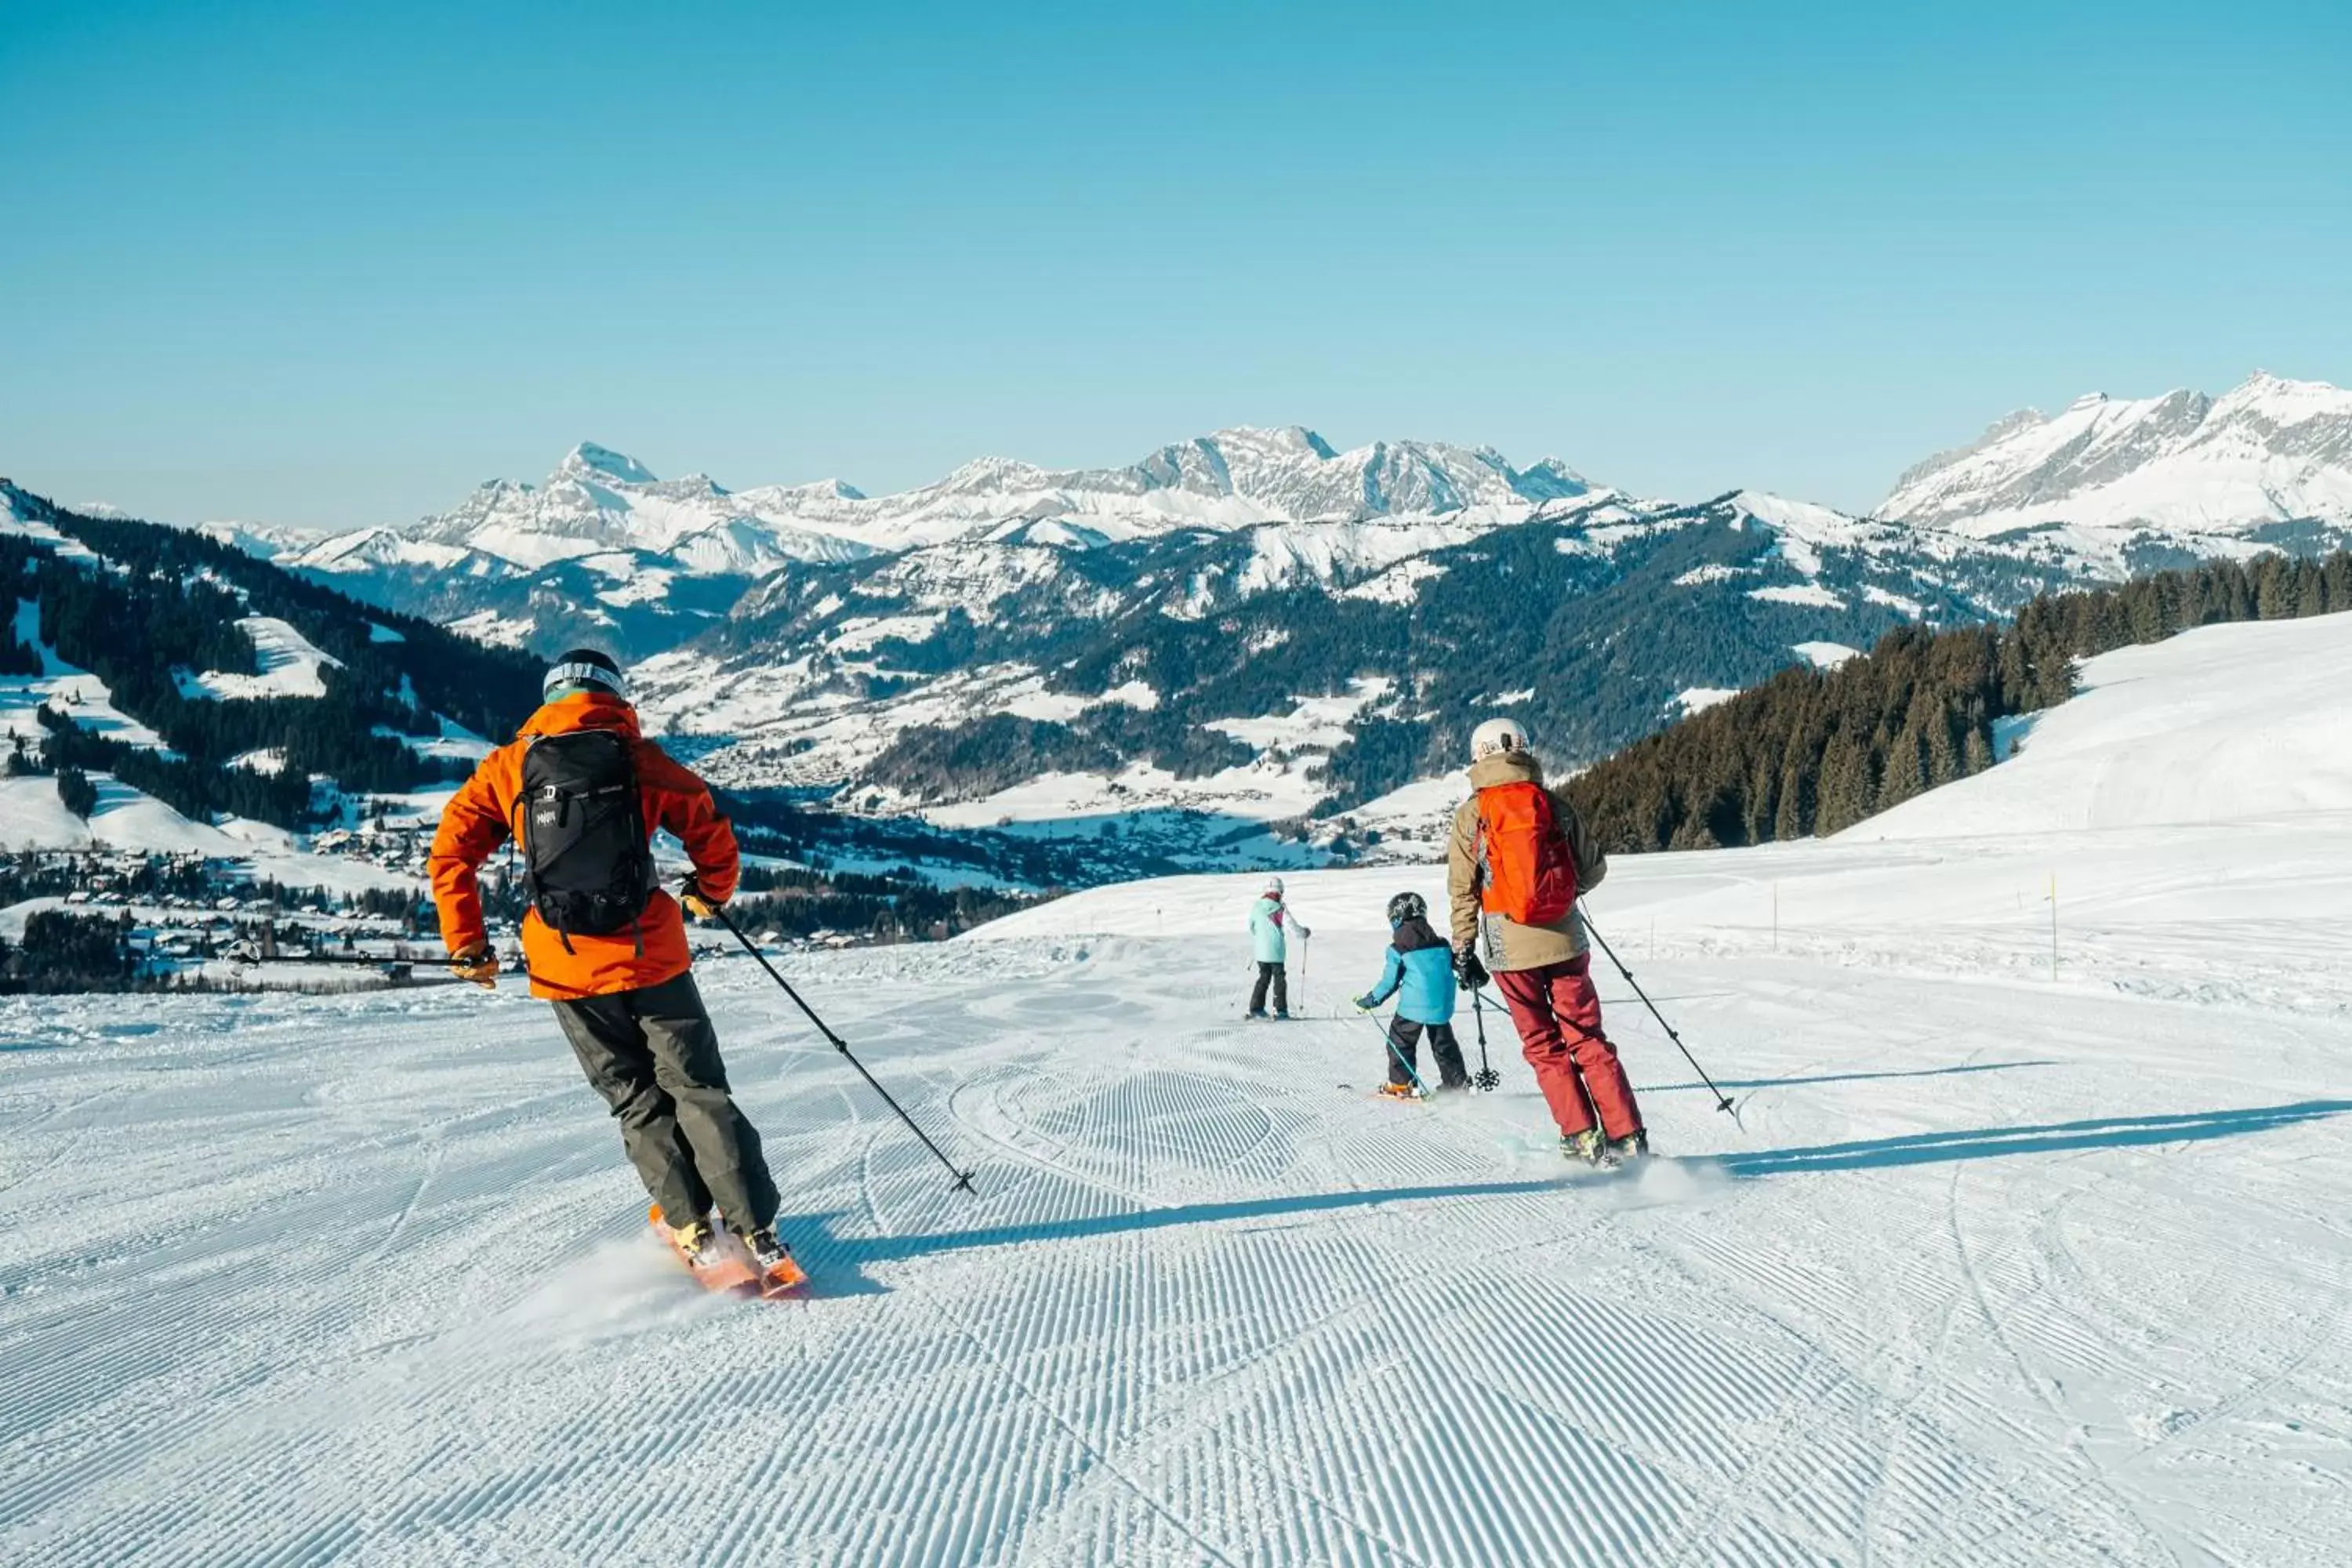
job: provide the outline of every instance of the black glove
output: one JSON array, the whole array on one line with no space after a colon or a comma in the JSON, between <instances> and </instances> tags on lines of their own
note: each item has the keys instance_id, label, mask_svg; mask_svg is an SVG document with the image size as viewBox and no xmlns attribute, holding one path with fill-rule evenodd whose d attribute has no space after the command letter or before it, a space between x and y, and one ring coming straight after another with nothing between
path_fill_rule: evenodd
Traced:
<instances>
[{"instance_id":1,"label":"black glove","mask_svg":"<svg viewBox=\"0 0 2352 1568\"><path fill-rule=\"evenodd\" d=\"M1490 976L1473 946L1466 944L1455 952L1454 967L1461 991L1472 991L1486 984Z\"/></svg>"}]
</instances>

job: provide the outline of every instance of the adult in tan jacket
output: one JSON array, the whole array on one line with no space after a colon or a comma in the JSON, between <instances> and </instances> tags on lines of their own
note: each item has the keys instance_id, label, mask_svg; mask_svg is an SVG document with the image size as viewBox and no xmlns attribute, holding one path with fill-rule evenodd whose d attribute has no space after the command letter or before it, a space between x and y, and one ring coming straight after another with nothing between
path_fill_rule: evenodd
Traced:
<instances>
[{"instance_id":1,"label":"adult in tan jacket","mask_svg":"<svg viewBox=\"0 0 2352 1568\"><path fill-rule=\"evenodd\" d=\"M1492 976L1510 1012L1527 1058L1560 1132L1564 1152L1595 1163L1620 1160L1648 1150L1643 1121L1621 1061L1605 1035L1581 921L1573 905L1558 920L1545 924L1523 924L1496 907L1488 865L1487 792L1532 784L1548 802L1557 851L1572 863L1579 896L1603 880L1607 858L1569 802L1544 785L1541 768L1516 721L1498 718L1479 726L1473 735L1472 797L1457 809L1452 825L1448 858L1452 933L1457 973L1465 990Z\"/></svg>"}]
</instances>

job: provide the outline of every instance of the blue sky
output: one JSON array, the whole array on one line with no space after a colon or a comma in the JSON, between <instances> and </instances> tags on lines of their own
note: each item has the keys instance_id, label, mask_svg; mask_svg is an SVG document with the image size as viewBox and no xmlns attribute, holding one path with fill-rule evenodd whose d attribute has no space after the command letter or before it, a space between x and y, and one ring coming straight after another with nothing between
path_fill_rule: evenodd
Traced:
<instances>
[{"instance_id":1,"label":"blue sky","mask_svg":"<svg viewBox=\"0 0 2352 1568\"><path fill-rule=\"evenodd\" d=\"M439 510L489 476L538 478L581 438L735 486L839 476L877 492L924 481L982 452L1067 466L1112 463L1226 423L1308 423L1342 447L1391 435L1494 443L1522 462L1554 453L1601 481L1685 498L1746 484L1858 509L1877 500L1902 467L2022 404L2232 384L2254 369L2352 383L2352 6L2275 5L535 5L8 3L0 27L0 471L65 500L106 500L155 515L348 526Z\"/></svg>"}]
</instances>

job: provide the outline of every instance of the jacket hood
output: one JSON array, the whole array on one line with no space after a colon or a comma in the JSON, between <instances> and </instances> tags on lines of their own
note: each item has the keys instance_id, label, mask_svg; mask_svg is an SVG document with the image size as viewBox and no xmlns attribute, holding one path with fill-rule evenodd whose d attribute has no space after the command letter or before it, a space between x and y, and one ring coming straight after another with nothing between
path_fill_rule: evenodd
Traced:
<instances>
[{"instance_id":1,"label":"jacket hood","mask_svg":"<svg viewBox=\"0 0 2352 1568\"><path fill-rule=\"evenodd\" d=\"M634 741L642 737L636 712L629 704L609 692L591 690L572 694L541 706L518 731L518 740L593 730L618 731Z\"/></svg>"},{"instance_id":2,"label":"jacket hood","mask_svg":"<svg viewBox=\"0 0 2352 1568\"><path fill-rule=\"evenodd\" d=\"M1468 781L1474 789L1483 789L1506 784L1524 782L1540 784L1544 783L1541 763L1531 752L1504 750L1473 763L1468 772Z\"/></svg>"}]
</instances>

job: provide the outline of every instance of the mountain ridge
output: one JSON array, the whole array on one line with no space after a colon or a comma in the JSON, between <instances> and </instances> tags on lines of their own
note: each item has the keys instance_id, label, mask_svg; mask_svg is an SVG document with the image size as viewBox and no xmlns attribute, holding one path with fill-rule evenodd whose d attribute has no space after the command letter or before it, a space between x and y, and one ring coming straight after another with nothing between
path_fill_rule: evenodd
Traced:
<instances>
[{"instance_id":1,"label":"mountain ridge","mask_svg":"<svg viewBox=\"0 0 2352 1568\"><path fill-rule=\"evenodd\" d=\"M2022 409L1995 422L1974 444L1938 454L1906 471L1876 510L1882 516L1990 537L2018 528L2064 526L2230 534L2301 521L2352 522L2352 393L2326 383L2292 380L2261 371L2218 397L2184 388L2137 400L2087 394L2053 416Z\"/></svg>"},{"instance_id":2,"label":"mountain ridge","mask_svg":"<svg viewBox=\"0 0 2352 1568\"><path fill-rule=\"evenodd\" d=\"M1010 458L978 458L928 485L876 498L838 479L730 490L700 472L667 480L625 452L583 442L540 484L495 479L434 519L324 539L283 563L364 599L542 653L585 640L638 664L648 719L691 742L722 783L824 794L857 811L1041 826L1160 812L1184 834L1187 812L1226 822L1380 817L1390 796L1449 766L1465 724L1500 710L1536 725L1560 766L1588 763L1700 702L1792 664L1832 661L1902 626L2000 620L2039 593L2188 563L2352 544L2352 393L2260 373L2218 398L2184 390L2136 400L2088 394L2054 415L2021 409L1904 472L1885 505L1863 515L1748 488L1687 503L1625 494L1551 457L1520 468L1493 447L1381 439L1341 451L1307 426L1226 426L1109 468L1054 469Z\"/></svg>"}]
</instances>

